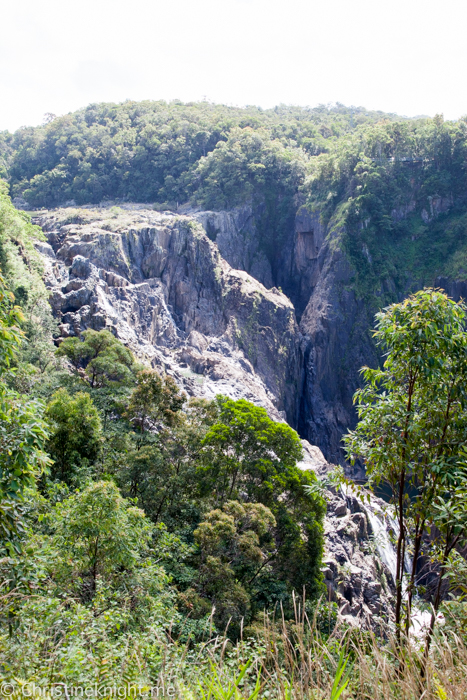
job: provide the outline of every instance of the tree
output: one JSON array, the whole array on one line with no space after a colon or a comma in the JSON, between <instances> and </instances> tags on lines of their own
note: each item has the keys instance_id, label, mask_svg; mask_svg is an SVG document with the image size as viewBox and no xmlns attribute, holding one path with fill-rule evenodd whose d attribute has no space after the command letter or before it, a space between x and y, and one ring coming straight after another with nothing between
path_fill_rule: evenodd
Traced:
<instances>
[{"instance_id":1,"label":"tree","mask_svg":"<svg viewBox=\"0 0 467 700\"><path fill-rule=\"evenodd\" d=\"M99 671L116 673L117 682L127 685L143 659L154 662L155 670L154 646L158 638L164 638L167 630L184 623L175 606L175 592L161 563L177 555L183 545L162 526L154 527L133 502L123 499L113 482L90 483L81 491L68 496L65 489L55 490L65 499L57 503L36 493L30 504L30 525L21 555L13 560L18 575L14 595L8 600L2 591L0 602L0 627L3 643L6 625L10 623L10 639L0 649L2 668L20 678L30 679L32 673L45 677L52 668L55 680L101 682L108 678ZM0 579L12 580L5 557L0 562Z\"/></svg>"},{"instance_id":2,"label":"tree","mask_svg":"<svg viewBox=\"0 0 467 700\"><path fill-rule=\"evenodd\" d=\"M0 274L0 373L3 375L10 366L12 361L17 355L23 336L20 325L24 318L20 308L14 305L14 295L7 290L3 277Z\"/></svg>"},{"instance_id":3,"label":"tree","mask_svg":"<svg viewBox=\"0 0 467 700\"><path fill-rule=\"evenodd\" d=\"M0 550L5 549L19 551L19 537L24 531L22 504L26 488L35 487L36 481L48 468L51 462L45 451L46 442L48 435L48 427L43 418L44 405L36 400L25 400L15 392L2 389L0 393Z\"/></svg>"},{"instance_id":4,"label":"tree","mask_svg":"<svg viewBox=\"0 0 467 700\"><path fill-rule=\"evenodd\" d=\"M311 472L303 472L296 466L302 455L302 447L297 433L285 423L278 423L270 419L265 410L243 399L236 401L218 396L218 419L208 431L202 442L203 447L202 462L199 468L200 486L219 506L232 499L263 504L270 509L276 520L274 531L276 550L273 563L274 577L286 583L289 589L302 590L304 586L311 597L320 594L322 577L320 567L323 542L322 527L325 506L316 489L308 489L312 485L316 485L316 476Z\"/></svg>"},{"instance_id":5,"label":"tree","mask_svg":"<svg viewBox=\"0 0 467 700\"><path fill-rule=\"evenodd\" d=\"M13 305L13 296L6 291L2 276L0 276L0 550L19 550L19 536L24 530L23 515L21 506L26 488L34 485L36 479L48 468L50 461L43 449L48 436L47 427L43 419L44 406L38 400L26 401L17 393L6 388L4 383L10 364L16 359L22 336L21 330L18 326L23 317L18 307Z\"/></svg>"},{"instance_id":6,"label":"tree","mask_svg":"<svg viewBox=\"0 0 467 700\"><path fill-rule=\"evenodd\" d=\"M431 536L432 541L431 548L435 555L434 559L439 568L437 581L432 599L432 613L425 643L424 660L421 673L424 674L433 635L435 623L443 596L443 587L449 589L449 579L453 578L453 588L459 587L456 578L459 572L463 579L461 590L465 585L466 564L461 555L453 556L457 554L457 549L464 550L467 543L467 469L465 464L461 464L442 474L439 494L434 501L431 522L434 526ZM465 448L461 453L465 460Z\"/></svg>"},{"instance_id":7,"label":"tree","mask_svg":"<svg viewBox=\"0 0 467 700\"><path fill-rule=\"evenodd\" d=\"M47 445L48 450L54 461L51 472L53 478L72 484L80 468L86 468L94 463L100 453L102 427L98 412L90 396L82 391L71 397L65 388L60 388L53 396L46 409L46 416L50 425L50 435Z\"/></svg>"},{"instance_id":8,"label":"tree","mask_svg":"<svg viewBox=\"0 0 467 700\"><path fill-rule=\"evenodd\" d=\"M65 339L60 345L57 351L58 356L66 357L74 367L76 373L81 374L89 384L91 388L101 388L110 385L131 384L133 380L132 370L135 363L132 353L114 336L108 331L103 330L98 332L91 329L82 334L82 338L72 337Z\"/></svg>"},{"instance_id":9,"label":"tree","mask_svg":"<svg viewBox=\"0 0 467 700\"><path fill-rule=\"evenodd\" d=\"M175 423L186 400L185 394L180 392L176 383L168 374L162 377L154 370L144 369L137 373L137 384L131 395L124 415L132 424L142 434L159 422L170 426Z\"/></svg>"},{"instance_id":10,"label":"tree","mask_svg":"<svg viewBox=\"0 0 467 700\"><path fill-rule=\"evenodd\" d=\"M133 497L138 497L145 510L154 522L163 521L172 529L192 532L200 518L202 497L197 469L203 449L202 441L207 431L216 419L217 411L214 403L203 399L190 399L183 411L177 409L184 400L184 395L179 393L171 379L167 384L149 374L149 381L142 384L140 393L137 387L131 400L131 411L128 415L137 419L132 421L133 432L129 433L130 441L124 461L112 467L124 492ZM156 389L154 405L147 401L153 382ZM144 410L145 433L139 432ZM160 387L169 386L168 394L158 392ZM149 414L157 424L148 422Z\"/></svg>"},{"instance_id":11,"label":"tree","mask_svg":"<svg viewBox=\"0 0 467 700\"><path fill-rule=\"evenodd\" d=\"M423 289L399 304L394 304L377 314L376 342L386 352L382 369L362 368L365 386L354 395L359 419L357 427L344 438L349 458L362 457L365 463L370 487L383 482L389 486L398 526L397 546L395 618L399 645L401 641L403 617L403 585L405 556L412 541L412 563L407 584L407 600L404 631L409 632L412 600L425 532L435 519L435 504L444 503L450 499L447 485L466 458L461 449L467 438L467 337L464 328L467 307L461 302L455 303L438 289Z\"/></svg>"},{"instance_id":12,"label":"tree","mask_svg":"<svg viewBox=\"0 0 467 700\"><path fill-rule=\"evenodd\" d=\"M95 594L98 575L106 579L133 568L140 558L141 554L148 546L153 533L153 527L142 510L123 498L115 484L111 482L101 481L93 483L56 506L50 518L54 532L54 540L57 551L61 552L65 578L70 578L82 587L83 596L92 598Z\"/></svg>"},{"instance_id":13,"label":"tree","mask_svg":"<svg viewBox=\"0 0 467 700\"><path fill-rule=\"evenodd\" d=\"M196 574L194 584L195 590L201 595L208 598L215 608L214 618L219 628L224 630L230 622L233 633L238 632L238 627L242 618L248 618L248 614L251 610L252 586L261 572L272 558L275 547L272 531L275 524L275 519L270 510L261 504L229 501L223 507L209 512L194 532L194 539L199 548L201 561Z\"/></svg>"},{"instance_id":14,"label":"tree","mask_svg":"<svg viewBox=\"0 0 467 700\"><path fill-rule=\"evenodd\" d=\"M219 416L216 422L207 433L203 441L207 458L206 477L210 486L213 479L218 501L222 504L226 500L235 497L239 489L245 489L249 500L260 502L270 506L284 490L289 490L291 495L299 485L302 474L295 466L302 456L302 446L296 432L286 424L272 421L265 410L243 399L236 401L222 397L217 397Z\"/></svg>"}]
</instances>

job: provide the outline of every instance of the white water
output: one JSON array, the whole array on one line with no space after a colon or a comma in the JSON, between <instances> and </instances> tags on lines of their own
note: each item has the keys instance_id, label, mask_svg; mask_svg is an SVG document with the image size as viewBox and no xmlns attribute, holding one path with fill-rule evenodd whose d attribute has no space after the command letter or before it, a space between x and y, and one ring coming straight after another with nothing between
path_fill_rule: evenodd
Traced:
<instances>
[{"instance_id":1,"label":"white water","mask_svg":"<svg viewBox=\"0 0 467 700\"><path fill-rule=\"evenodd\" d=\"M399 531L399 527L397 522L388 512L383 510L378 504L372 502L371 507L365 506L366 511L373 531L376 548L380 558L390 570L394 580L396 580L397 562L397 553L391 535L391 530L397 538ZM404 571L407 573L411 572L412 566L412 562L410 557L406 552L404 562Z\"/></svg>"},{"instance_id":2,"label":"white water","mask_svg":"<svg viewBox=\"0 0 467 700\"><path fill-rule=\"evenodd\" d=\"M394 542L399 532L399 526L393 515L391 508L378 499L371 498L370 504L362 503L364 509L372 528L376 552L383 563L387 566L395 582L397 566L397 554ZM411 619L410 636L419 641L424 640L430 624L431 616L431 610L421 609L416 605L417 597L414 597ZM408 576L412 570L412 559L406 552L404 562L404 568L403 595L407 592ZM444 614L438 613L436 622L441 625L445 624ZM344 496L349 493L349 489L341 489ZM350 493L356 494L350 489Z\"/></svg>"},{"instance_id":3,"label":"white water","mask_svg":"<svg viewBox=\"0 0 467 700\"><path fill-rule=\"evenodd\" d=\"M391 540L384 515L381 510L381 519L374 511L369 508L365 508L367 514L373 531L376 548L380 558L390 571L395 582L396 579L397 563L397 556L395 548Z\"/></svg>"}]
</instances>

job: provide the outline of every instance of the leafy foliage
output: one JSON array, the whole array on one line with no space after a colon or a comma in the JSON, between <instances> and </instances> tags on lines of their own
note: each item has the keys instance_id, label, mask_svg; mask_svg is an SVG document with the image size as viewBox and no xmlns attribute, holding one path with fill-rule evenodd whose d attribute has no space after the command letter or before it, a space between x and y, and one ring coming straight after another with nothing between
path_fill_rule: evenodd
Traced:
<instances>
[{"instance_id":1,"label":"leafy foliage","mask_svg":"<svg viewBox=\"0 0 467 700\"><path fill-rule=\"evenodd\" d=\"M79 472L94 463L99 454L101 446L101 420L89 394L80 391L71 397L65 388L61 388L53 395L47 407L45 415L49 422L51 431L47 446L49 453L54 461L51 471L52 478L56 478L68 484L72 484L77 477L82 479L84 475L78 476Z\"/></svg>"},{"instance_id":2,"label":"leafy foliage","mask_svg":"<svg viewBox=\"0 0 467 700\"><path fill-rule=\"evenodd\" d=\"M310 174L304 190L308 207L321 212L324 220L339 238L354 271L352 287L374 307L380 308L383 300L394 301L389 291L393 286L401 295L414 286L431 285L436 277L453 272L464 253L465 233L465 205L467 126L465 119L454 122L445 122L440 114L433 118L368 124L344 135L330 145L329 151L311 160Z\"/></svg>"},{"instance_id":3,"label":"leafy foliage","mask_svg":"<svg viewBox=\"0 0 467 700\"><path fill-rule=\"evenodd\" d=\"M61 344L56 355L67 358L72 364L76 372L84 369L84 377L89 383L91 388L101 388L106 386L110 383L127 384L133 381L131 370L134 364L134 359L132 353L108 331L102 331L98 332L91 329L83 333L82 338L74 337L66 338Z\"/></svg>"},{"instance_id":4,"label":"leafy foliage","mask_svg":"<svg viewBox=\"0 0 467 700\"><path fill-rule=\"evenodd\" d=\"M200 550L200 562L192 586L202 596L213 602L215 613L214 618L219 629L226 629L229 624L236 632L243 620L248 623L251 613L251 604L254 600L253 584L259 585L258 576L272 559L275 553L273 530L275 519L270 510L261 504L229 501L220 509L210 511L194 532L194 539Z\"/></svg>"},{"instance_id":5,"label":"leafy foliage","mask_svg":"<svg viewBox=\"0 0 467 700\"><path fill-rule=\"evenodd\" d=\"M465 330L466 307L463 302L455 303L439 290L425 289L413 295L400 304L394 304L377 315L376 340L386 351L383 369L362 368L365 386L355 394L359 419L358 427L345 437L349 457L360 456L364 459L370 484L386 483L390 489L398 523L396 584L397 588L396 623L400 627L402 616L402 592L405 556L411 539L413 543L411 570L406 611L406 633L410 627L411 602L426 529L435 524L439 534L434 540L444 539L444 561L461 536L466 537L465 521L456 519L457 507L451 499L460 499L460 512L466 508L465 491L465 456L463 446L467 438L467 334ZM440 598L435 595L435 611L439 608Z\"/></svg>"},{"instance_id":6,"label":"leafy foliage","mask_svg":"<svg viewBox=\"0 0 467 700\"><path fill-rule=\"evenodd\" d=\"M185 402L185 395L181 394L173 378L169 376L161 377L157 372L150 370L141 370L137 375L137 385L130 396L125 416L143 434L148 428L152 427L161 420L169 426L173 425L177 420L179 412Z\"/></svg>"},{"instance_id":7,"label":"leafy foliage","mask_svg":"<svg viewBox=\"0 0 467 700\"><path fill-rule=\"evenodd\" d=\"M22 334L17 324L21 322L23 317L19 308L13 305L13 295L5 290L3 278L0 277L0 382L0 458L0 550L18 549L17 537L23 529L23 522L21 504L25 488L34 484L36 479L47 468L50 461L44 451L47 429L42 417L43 407L38 401L27 402L17 393L6 388L3 381L10 364L15 361L20 345Z\"/></svg>"},{"instance_id":8,"label":"leafy foliage","mask_svg":"<svg viewBox=\"0 0 467 700\"><path fill-rule=\"evenodd\" d=\"M151 536L152 528L143 511L128 503L122 498L115 484L108 482L97 482L89 485L82 491L57 504L49 517L54 533L54 545L60 553L62 571L59 575L70 582L74 581L85 588L84 597L95 595L98 575L106 580L133 568L138 560L140 552L144 551Z\"/></svg>"},{"instance_id":9,"label":"leafy foliage","mask_svg":"<svg viewBox=\"0 0 467 700\"><path fill-rule=\"evenodd\" d=\"M34 485L36 480L49 466L50 460L44 450L48 433L46 424L43 418L43 405L37 401L28 401L14 392L3 389L0 393L0 548L10 550L19 548L18 536L24 529L22 506L25 487Z\"/></svg>"},{"instance_id":10,"label":"leafy foliage","mask_svg":"<svg viewBox=\"0 0 467 700\"><path fill-rule=\"evenodd\" d=\"M246 142L255 139L253 132L260 131L259 144L265 143L265 155L276 148L271 142L294 148L300 147L312 155L326 149L330 140L360 124L394 116L341 105L329 108L322 106L315 109L280 106L268 111L253 107L243 109L207 103L155 102L146 101L137 103L129 101L120 104L93 104L85 109L56 119L42 127L21 129L13 134L0 134L0 152L4 154L14 195L23 195L33 206L54 206L72 198L78 203L99 202L105 198L127 198L134 201L182 202L187 200L192 192L199 189L197 167L217 146L228 141L232 131L237 134L232 141L234 151L244 129ZM240 160L229 169L235 186L228 193L238 199L244 197L241 188L244 177L255 173L255 168L248 168L249 159L239 146ZM257 174L261 175L261 154L259 154Z\"/></svg>"},{"instance_id":11,"label":"leafy foliage","mask_svg":"<svg viewBox=\"0 0 467 700\"><path fill-rule=\"evenodd\" d=\"M244 400L233 401L219 396L219 422L212 426L203 440L205 466L202 467L203 479L203 489L215 493L216 501L221 504L235 497L241 501L243 492L248 501L261 503L270 509L276 520L275 537L278 555L270 572L273 579L287 581L299 591L304 585L312 596L320 592L321 575L317 567L322 540L320 521L324 514L324 504L319 495L307 486L317 482L313 473L300 471L295 464L302 457L302 447L298 436L287 424L272 422L264 409L255 406Z\"/></svg>"}]
</instances>

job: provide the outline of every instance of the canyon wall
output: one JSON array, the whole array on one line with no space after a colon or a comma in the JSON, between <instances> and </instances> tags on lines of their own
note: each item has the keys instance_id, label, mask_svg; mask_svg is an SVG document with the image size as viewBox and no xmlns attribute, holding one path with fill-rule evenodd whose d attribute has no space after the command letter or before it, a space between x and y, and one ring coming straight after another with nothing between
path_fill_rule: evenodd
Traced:
<instances>
[{"instance_id":1,"label":"canyon wall","mask_svg":"<svg viewBox=\"0 0 467 700\"><path fill-rule=\"evenodd\" d=\"M355 272L343 245L343 225L331 219L325 226L319 212L311 213L302 207L297 210L294 226L284 233L271 264L260 223L262 210L248 205L227 211L200 211L186 206L181 213L159 213L140 205L125 205L121 208L60 209L35 213L34 219L47 234L49 243L42 246L53 308L60 321L62 338L88 328L109 328L156 367L171 373L189 394L211 397L217 393L246 398L264 406L275 419L286 419L306 440L320 448L328 461L342 464L341 436L355 424L356 416L352 398L361 381L359 371L363 365L378 366L379 356L371 336L375 312L389 296L395 302L423 284L422 280L409 277L401 289L390 279L380 280L372 303L356 295ZM434 282L456 299L466 296L466 281L437 276ZM396 220L411 214L411 207L392 212ZM446 209L433 207L433 220ZM357 467L354 477L365 476Z\"/></svg>"},{"instance_id":2,"label":"canyon wall","mask_svg":"<svg viewBox=\"0 0 467 700\"><path fill-rule=\"evenodd\" d=\"M202 212L193 214L215 241L220 253L229 263L247 271L251 275L258 274L266 286L276 284L293 303L297 317L302 381L298 398L298 420L294 426L311 444L319 446L328 460L335 463L342 462L341 437L356 420L352 397L359 384L359 368L365 364L377 365L378 360L369 332L373 322L372 315L365 306L359 303L351 286L352 269L339 244L340 229L322 225L319 213L311 214L302 208L296 215L294 227L283 241L278 255L277 276L273 278L271 266L261 247L261 240L255 229L255 213L252 208L244 207L232 212Z\"/></svg>"},{"instance_id":3,"label":"canyon wall","mask_svg":"<svg viewBox=\"0 0 467 700\"><path fill-rule=\"evenodd\" d=\"M265 407L273 418L289 421L291 425L297 426L302 377L300 336L292 302L276 288L268 289L246 272L233 269L223 258L200 224L190 217L156 213L150 210L114 213L104 210L63 210L39 213L34 220L46 231L48 243L37 244L45 263L45 280L50 292L50 301L59 323L60 336L78 335L87 328L111 330L143 360L172 375L188 394L210 398L218 394L247 399Z\"/></svg>"}]
</instances>

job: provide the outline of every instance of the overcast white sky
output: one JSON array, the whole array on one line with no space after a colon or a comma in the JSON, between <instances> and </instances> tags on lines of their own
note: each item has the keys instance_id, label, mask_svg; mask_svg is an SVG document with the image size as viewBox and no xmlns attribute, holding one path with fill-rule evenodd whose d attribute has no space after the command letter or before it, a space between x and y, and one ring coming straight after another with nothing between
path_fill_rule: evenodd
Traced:
<instances>
[{"instance_id":1,"label":"overcast white sky","mask_svg":"<svg viewBox=\"0 0 467 700\"><path fill-rule=\"evenodd\" d=\"M2 29L0 41L0 130L41 123L46 112L62 114L85 106L91 102L154 99L208 100L238 105L253 104L269 107L279 103L309 105L337 102L408 115L443 113L450 120L467 113L465 77L467 66L467 3L463 0L243 0L19 0L2 3Z\"/></svg>"}]
</instances>

